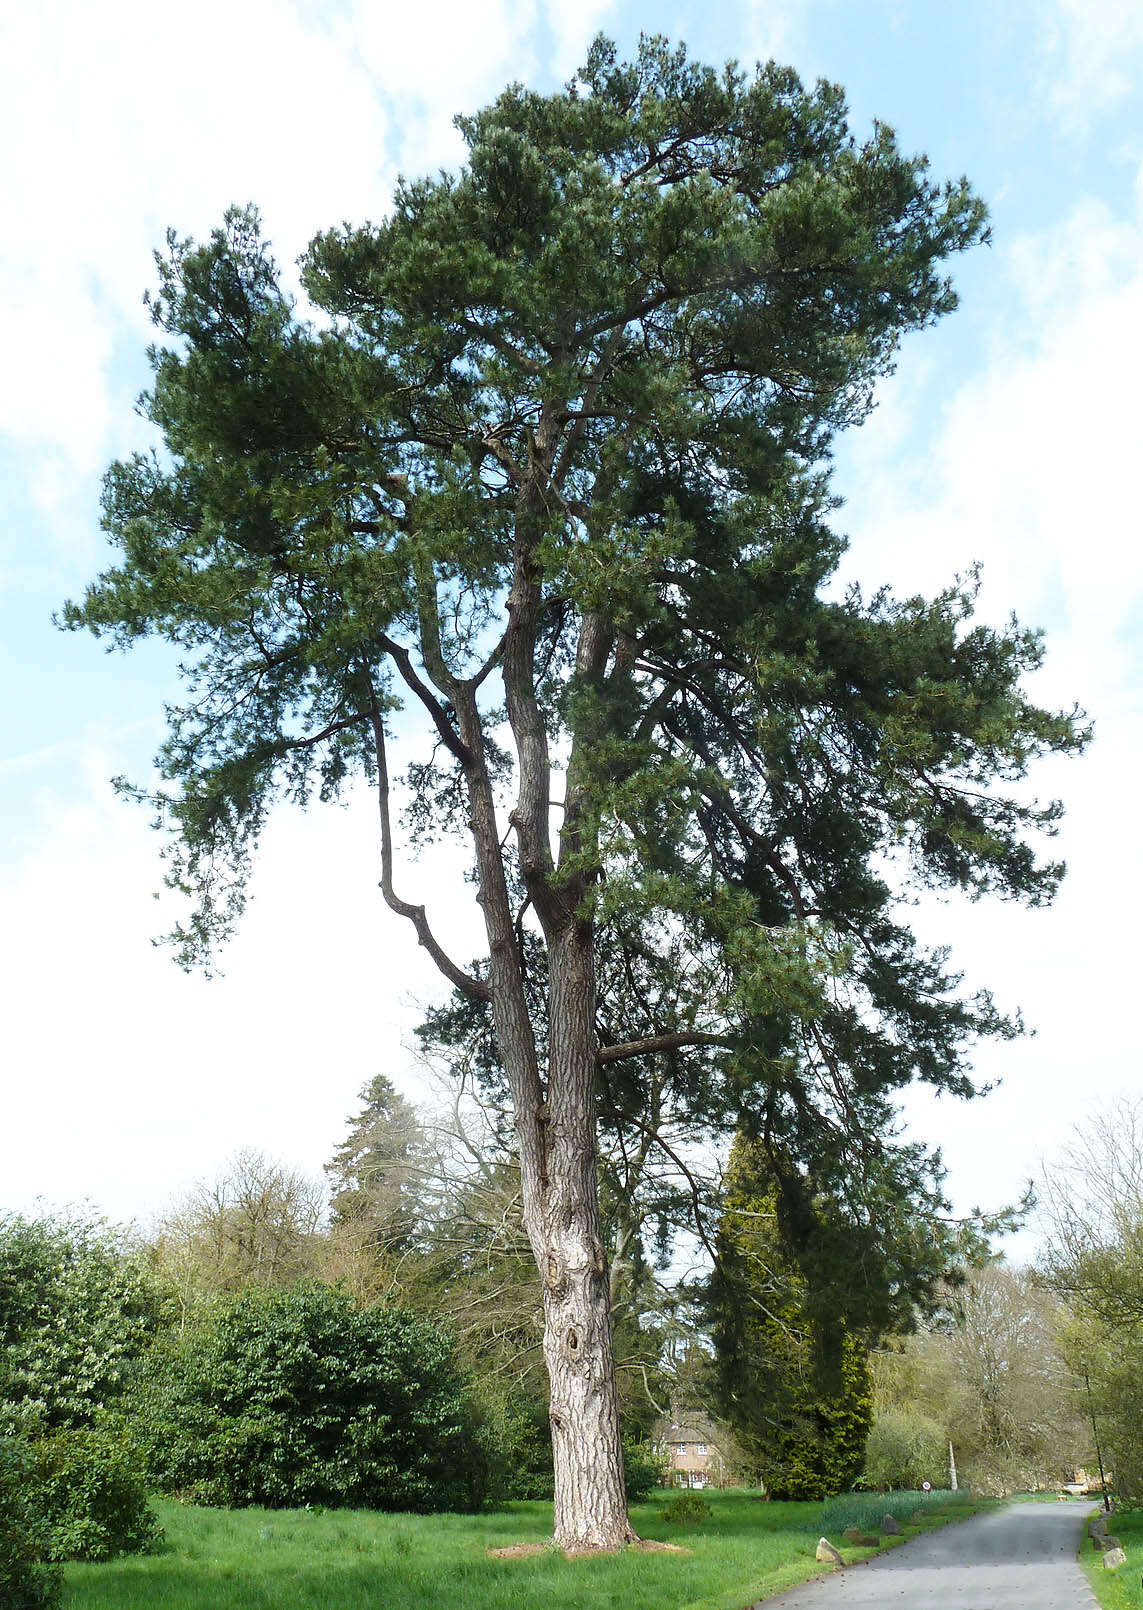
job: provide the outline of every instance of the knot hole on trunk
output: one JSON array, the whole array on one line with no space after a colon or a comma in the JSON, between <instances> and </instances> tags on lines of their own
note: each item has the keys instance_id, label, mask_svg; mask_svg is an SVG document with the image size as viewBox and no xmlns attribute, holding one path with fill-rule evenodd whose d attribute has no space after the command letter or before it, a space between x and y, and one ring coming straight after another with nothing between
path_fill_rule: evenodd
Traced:
<instances>
[{"instance_id":1,"label":"knot hole on trunk","mask_svg":"<svg viewBox=\"0 0 1143 1610\"><path fill-rule=\"evenodd\" d=\"M566 1345L569 1356L574 1360L579 1356L581 1341L579 1333L575 1327L571 1326L568 1330L566 1337Z\"/></svg>"},{"instance_id":2,"label":"knot hole on trunk","mask_svg":"<svg viewBox=\"0 0 1143 1610\"><path fill-rule=\"evenodd\" d=\"M549 1251L546 1260L546 1284L550 1293L557 1298L561 1296L566 1289L567 1283L567 1272L562 1260L553 1251Z\"/></svg>"}]
</instances>

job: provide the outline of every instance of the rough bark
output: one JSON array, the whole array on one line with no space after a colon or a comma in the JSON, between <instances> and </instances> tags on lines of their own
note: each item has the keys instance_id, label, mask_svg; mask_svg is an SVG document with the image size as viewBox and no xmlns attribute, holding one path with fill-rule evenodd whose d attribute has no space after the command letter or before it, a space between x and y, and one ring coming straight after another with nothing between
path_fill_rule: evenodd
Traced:
<instances>
[{"instance_id":1,"label":"rough bark","mask_svg":"<svg viewBox=\"0 0 1143 1610\"><path fill-rule=\"evenodd\" d=\"M612 1346L608 1268L599 1228L594 1089L594 959L590 928L575 919L550 949L548 1177L541 1215L545 1325L544 1348L551 1388L551 1418L555 1472L555 1537L564 1549L616 1549L636 1539L627 1512Z\"/></svg>"},{"instance_id":2,"label":"rough bark","mask_svg":"<svg viewBox=\"0 0 1143 1610\"><path fill-rule=\"evenodd\" d=\"M583 739L577 735L569 758L559 860L558 899L542 912L549 962L547 1133L548 1174L538 1226L545 1313L544 1350L549 1373L555 1480L555 1536L565 1550L616 1549L636 1539L627 1511L612 1343L609 1272L599 1227L595 1091L597 1046L594 935L584 905L590 882L587 865L593 862L594 832L585 815L581 780ZM577 674L588 679L602 674L613 637L610 625L596 613L583 618L577 652ZM547 847L546 788L544 838Z\"/></svg>"},{"instance_id":3,"label":"rough bark","mask_svg":"<svg viewBox=\"0 0 1143 1610\"><path fill-rule=\"evenodd\" d=\"M491 960L490 973L495 1032L513 1097L520 1154L524 1222L542 1280L555 1472L555 1541L568 1551L622 1547L635 1537L627 1513L612 1351L607 1263L599 1231L594 1095L595 1041L595 986L592 941L589 925L573 917L550 940L549 1056L546 1085L537 1062L535 1038L525 1001L490 781L484 761L475 700L463 689L456 689L456 707L462 738L472 758L468 771L470 811Z\"/></svg>"}]
</instances>

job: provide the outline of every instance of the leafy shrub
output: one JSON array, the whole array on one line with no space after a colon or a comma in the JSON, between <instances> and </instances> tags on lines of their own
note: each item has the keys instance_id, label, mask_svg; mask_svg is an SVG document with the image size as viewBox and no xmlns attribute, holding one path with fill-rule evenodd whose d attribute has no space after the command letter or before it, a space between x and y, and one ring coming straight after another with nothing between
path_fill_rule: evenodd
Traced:
<instances>
[{"instance_id":1,"label":"leafy shrub","mask_svg":"<svg viewBox=\"0 0 1143 1610\"><path fill-rule=\"evenodd\" d=\"M624 1437L624 1461L626 1496L629 1502L633 1503L645 1501L653 1489L665 1485L667 1480L666 1460L647 1440Z\"/></svg>"},{"instance_id":2,"label":"leafy shrub","mask_svg":"<svg viewBox=\"0 0 1143 1610\"><path fill-rule=\"evenodd\" d=\"M284 1507L315 1504L423 1511L478 1507L488 1490L489 1460L470 1395L445 1333L402 1310L361 1309L348 1296L322 1286L301 1286L284 1291L247 1293L215 1314L210 1321L153 1349L140 1371L128 1422L143 1464L158 1486L215 1504Z\"/></svg>"},{"instance_id":3,"label":"leafy shrub","mask_svg":"<svg viewBox=\"0 0 1143 1610\"><path fill-rule=\"evenodd\" d=\"M939 1424L921 1413L899 1409L892 1409L876 1413L866 1446L865 1465L860 1486L884 1492L897 1489L916 1490L927 1480L935 1486L948 1476L947 1445L944 1433Z\"/></svg>"},{"instance_id":4,"label":"leafy shrub","mask_svg":"<svg viewBox=\"0 0 1143 1610\"><path fill-rule=\"evenodd\" d=\"M47 1563L49 1532L47 1522L37 1505L37 1461L31 1450L19 1439L12 1436L0 1436L0 1604L7 1610L52 1610L59 1604L61 1581L59 1570Z\"/></svg>"},{"instance_id":5,"label":"leafy shrub","mask_svg":"<svg viewBox=\"0 0 1143 1610\"><path fill-rule=\"evenodd\" d=\"M663 1520L675 1524L698 1524L710 1518L712 1514L710 1506L696 1492L688 1492L671 1501L661 1513Z\"/></svg>"},{"instance_id":6,"label":"leafy shrub","mask_svg":"<svg viewBox=\"0 0 1143 1610\"><path fill-rule=\"evenodd\" d=\"M1090 1321L1078 1325L1069 1340L1069 1350L1078 1355L1080 1373L1087 1369L1089 1356L1093 1355L1091 1379L1095 1408L1102 1422L1103 1452L1110 1474L1109 1482L1119 1502L1133 1509L1143 1508L1143 1328L1115 1327L1093 1336ZM1121 1280L1131 1264L1121 1269L1119 1260L1114 1260L1113 1279ZM1143 1255L1143 1239L1141 1235L1139 1255ZM985 1485L974 1468L979 1485Z\"/></svg>"},{"instance_id":7,"label":"leafy shrub","mask_svg":"<svg viewBox=\"0 0 1143 1610\"><path fill-rule=\"evenodd\" d=\"M145 1488L127 1453L93 1431L60 1432L35 1446L37 1504L48 1525L48 1556L55 1561L72 1560L103 1561L122 1555L154 1552L164 1536L147 1502Z\"/></svg>"},{"instance_id":8,"label":"leafy shrub","mask_svg":"<svg viewBox=\"0 0 1143 1610\"><path fill-rule=\"evenodd\" d=\"M506 1390L502 1384L477 1381L473 1389L480 1421L480 1432L489 1460L489 1497L499 1500L551 1500L554 1488L552 1441L547 1400L538 1393Z\"/></svg>"},{"instance_id":9,"label":"leafy shrub","mask_svg":"<svg viewBox=\"0 0 1143 1610\"><path fill-rule=\"evenodd\" d=\"M98 1412L122 1391L128 1372L165 1318L164 1296L140 1263L125 1235L97 1219L6 1216L0 1218L0 1434L8 1432L35 1437L56 1429L91 1426Z\"/></svg>"},{"instance_id":10,"label":"leafy shrub","mask_svg":"<svg viewBox=\"0 0 1143 1610\"><path fill-rule=\"evenodd\" d=\"M740 1132L731 1150L718 1235L718 1262L707 1286L707 1306L715 1352L715 1400L745 1456L743 1462L774 1500L812 1501L850 1490L861 1471L874 1407L866 1340L879 1285L886 1272L868 1278L880 1255L875 1245L852 1241L849 1221L824 1199L811 1201L800 1175L778 1173L765 1147Z\"/></svg>"}]
</instances>

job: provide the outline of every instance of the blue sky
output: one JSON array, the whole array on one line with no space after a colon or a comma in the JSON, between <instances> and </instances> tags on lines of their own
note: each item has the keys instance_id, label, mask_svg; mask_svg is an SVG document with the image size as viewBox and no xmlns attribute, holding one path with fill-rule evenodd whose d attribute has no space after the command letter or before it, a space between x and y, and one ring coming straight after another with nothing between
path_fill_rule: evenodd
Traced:
<instances>
[{"instance_id":1,"label":"blue sky","mask_svg":"<svg viewBox=\"0 0 1143 1610\"><path fill-rule=\"evenodd\" d=\"M482 103L511 77L548 88L568 77L596 28L631 46L641 29L663 31L705 60L777 58L845 85L858 131L881 118L942 177L967 173L992 210L994 243L957 265L961 311L909 343L870 423L838 445L839 523L853 538L846 576L930 591L977 559L984 564L983 612L998 619L1012 609L1048 630L1049 656L1038 690L1047 701L1083 703L1098 720L1092 753L1037 779L1070 805L1062 843L1073 873L1052 913L925 904L916 913L926 937L953 942L964 968L1039 1026L1035 1041L981 1052L981 1075L1005 1081L986 1103L967 1108L912 1099L908 1114L919 1135L944 1144L960 1203L1010 1198L1086 1109L1143 1083L1133 1017L1141 872L1135 794L1143 719L1139 621L1143 557L1132 471L1143 441L1138 375L1143 364L1143 10L1132 0L1058 0L941 6L910 0L728 0L661 7L592 0L573 8L540 0L315 6L276 0L203 0L193 16L133 0L16 0L0 25L0 136L12 159L0 181L0 509L0 677L7 694L0 719L0 989L5 995L4 1117L0 1125L0 1209L89 1198L116 1217L147 1216L246 1144L313 1171L330 1152L359 1086L375 1071L393 1072L415 1096L424 1078L402 1043L437 984L378 900L369 802L271 825L248 919L217 981L183 977L149 940L160 929L158 844L141 815L111 797L111 774L147 775L174 669L159 646L109 658L94 641L53 631L50 613L104 562L97 506L102 467L147 440L131 403L147 379L142 292L165 227L201 236L233 201L257 200L280 260L290 264L318 228L383 212L395 176L454 163L460 151L450 115ZM452 920L459 865L445 861L418 874L428 898Z\"/></svg>"}]
</instances>

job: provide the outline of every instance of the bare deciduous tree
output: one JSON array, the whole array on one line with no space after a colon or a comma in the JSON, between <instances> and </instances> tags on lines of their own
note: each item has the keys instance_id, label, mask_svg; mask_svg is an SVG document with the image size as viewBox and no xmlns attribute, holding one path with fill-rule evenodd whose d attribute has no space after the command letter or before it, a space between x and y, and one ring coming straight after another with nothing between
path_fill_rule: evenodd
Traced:
<instances>
[{"instance_id":1,"label":"bare deciduous tree","mask_svg":"<svg viewBox=\"0 0 1143 1610\"><path fill-rule=\"evenodd\" d=\"M319 1233L324 1209L324 1192L319 1182L273 1161L256 1148L238 1150L225 1172L213 1180L201 1182L159 1222L154 1243L156 1260L188 1302L198 1292L236 1292L253 1285L272 1287L286 1285L315 1270L319 1257Z\"/></svg>"},{"instance_id":2,"label":"bare deciduous tree","mask_svg":"<svg viewBox=\"0 0 1143 1610\"><path fill-rule=\"evenodd\" d=\"M1124 1097L1078 1125L1069 1144L1045 1170L1042 1194L1048 1239L1043 1261L1045 1277L1068 1305L1071 1320L1063 1332L1064 1350L1078 1381L1082 1381L1082 1401L1095 1418L1115 1488L1121 1496L1137 1500L1143 1495L1143 1099Z\"/></svg>"},{"instance_id":3,"label":"bare deciduous tree","mask_svg":"<svg viewBox=\"0 0 1143 1610\"><path fill-rule=\"evenodd\" d=\"M1034 1271L995 1263L973 1272L963 1287L951 1293L940 1322L877 1353L874 1368L876 1398L879 1409L916 1411L938 1423L955 1446L959 1476L968 1485L1001 1493L1064 1481L1070 1468L1088 1457L1090 1437L1076 1393L1076 1381L1061 1344L1062 1305Z\"/></svg>"},{"instance_id":4,"label":"bare deciduous tree","mask_svg":"<svg viewBox=\"0 0 1143 1610\"><path fill-rule=\"evenodd\" d=\"M1124 1098L1078 1125L1069 1144L1044 1172L1041 1196L1049 1234L1043 1268L1055 1289L1107 1324L1143 1324L1143 1099Z\"/></svg>"}]
</instances>

